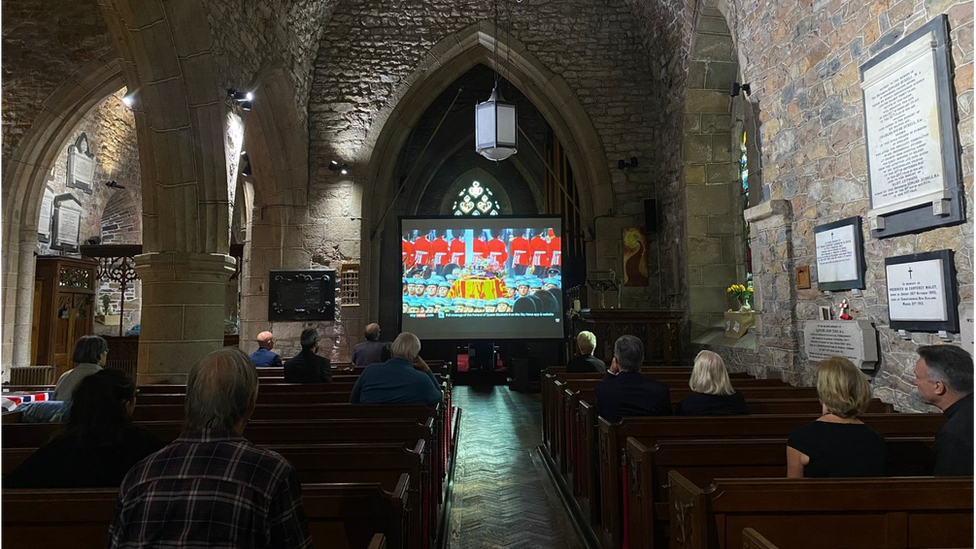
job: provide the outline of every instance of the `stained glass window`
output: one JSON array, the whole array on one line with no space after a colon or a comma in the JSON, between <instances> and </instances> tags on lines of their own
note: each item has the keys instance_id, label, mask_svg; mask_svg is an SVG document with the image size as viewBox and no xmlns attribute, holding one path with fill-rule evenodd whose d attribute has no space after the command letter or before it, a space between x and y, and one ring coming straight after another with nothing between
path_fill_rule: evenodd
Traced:
<instances>
[{"instance_id":1,"label":"stained glass window","mask_svg":"<svg viewBox=\"0 0 976 549\"><path fill-rule=\"evenodd\" d=\"M499 215L499 205L490 189L484 186L479 181L474 181L471 186L459 192L453 204L452 209L455 216L480 216L484 215L493 216Z\"/></svg>"}]
</instances>

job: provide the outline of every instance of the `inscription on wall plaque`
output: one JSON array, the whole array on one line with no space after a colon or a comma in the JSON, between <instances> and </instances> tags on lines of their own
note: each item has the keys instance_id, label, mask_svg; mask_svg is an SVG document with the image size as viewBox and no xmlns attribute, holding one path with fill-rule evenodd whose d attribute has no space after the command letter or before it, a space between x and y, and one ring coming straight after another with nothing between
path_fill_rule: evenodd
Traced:
<instances>
[{"instance_id":1,"label":"inscription on wall plaque","mask_svg":"<svg viewBox=\"0 0 976 549\"><path fill-rule=\"evenodd\" d=\"M870 185L871 209L868 214L873 236L881 238L962 221L959 184L960 176L954 108L955 103L951 96L945 16L941 15L860 67Z\"/></svg>"},{"instance_id":2,"label":"inscription on wall plaque","mask_svg":"<svg viewBox=\"0 0 976 549\"><path fill-rule=\"evenodd\" d=\"M805 350L809 361L816 362L835 356L840 356L848 359L861 369L873 370L878 362L878 334L870 321L862 319L856 320L831 320L809 321L804 323L804 334Z\"/></svg>"},{"instance_id":3,"label":"inscription on wall plaque","mask_svg":"<svg viewBox=\"0 0 976 549\"><path fill-rule=\"evenodd\" d=\"M67 179L66 183L67 187L80 189L87 194L91 194L95 168L94 156L90 151L87 136L83 132L77 139L74 144L68 147L67 175Z\"/></svg>"},{"instance_id":4,"label":"inscription on wall plaque","mask_svg":"<svg viewBox=\"0 0 976 549\"><path fill-rule=\"evenodd\" d=\"M815 236L818 283L818 291L836 291L857 288L864 288L863 247L860 217L849 218L815 227Z\"/></svg>"},{"instance_id":5,"label":"inscription on wall plaque","mask_svg":"<svg viewBox=\"0 0 976 549\"><path fill-rule=\"evenodd\" d=\"M951 249L885 258L890 327L894 329L933 332L944 330L951 332L958 332L958 300L955 289L954 268Z\"/></svg>"},{"instance_id":6,"label":"inscription on wall plaque","mask_svg":"<svg viewBox=\"0 0 976 549\"><path fill-rule=\"evenodd\" d=\"M270 271L269 307L268 316L269 320L286 321L335 320L335 270L306 270L304 271Z\"/></svg>"},{"instance_id":7,"label":"inscription on wall plaque","mask_svg":"<svg viewBox=\"0 0 976 549\"><path fill-rule=\"evenodd\" d=\"M53 227L54 225L53 240L50 248L70 251L78 251L79 235L83 210L79 201L71 193L56 196L54 200L55 210Z\"/></svg>"}]
</instances>

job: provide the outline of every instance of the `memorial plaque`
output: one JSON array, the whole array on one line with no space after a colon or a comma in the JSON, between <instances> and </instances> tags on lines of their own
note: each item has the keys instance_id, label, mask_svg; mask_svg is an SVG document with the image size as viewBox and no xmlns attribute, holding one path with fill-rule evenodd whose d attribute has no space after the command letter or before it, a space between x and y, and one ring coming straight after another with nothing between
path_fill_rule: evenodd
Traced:
<instances>
[{"instance_id":1,"label":"memorial plaque","mask_svg":"<svg viewBox=\"0 0 976 549\"><path fill-rule=\"evenodd\" d=\"M88 194L92 194L92 185L95 167L94 156L90 151L86 134L82 133L78 138L74 144L68 147L67 176L66 186L70 188L77 188Z\"/></svg>"},{"instance_id":2,"label":"memorial plaque","mask_svg":"<svg viewBox=\"0 0 976 549\"><path fill-rule=\"evenodd\" d=\"M52 223L55 195L52 189L46 186L43 197L39 216L38 235L40 242L47 243L51 241L52 229Z\"/></svg>"},{"instance_id":3,"label":"memorial plaque","mask_svg":"<svg viewBox=\"0 0 976 549\"><path fill-rule=\"evenodd\" d=\"M976 329L974 325L974 306L972 302L964 303L959 306L959 312L961 327L961 346L973 356L974 344L974 329Z\"/></svg>"},{"instance_id":4,"label":"memorial plaque","mask_svg":"<svg viewBox=\"0 0 976 549\"><path fill-rule=\"evenodd\" d=\"M814 228L818 274L818 291L834 291L864 288L863 240L861 232L861 217L852 217L846 219L818 226Z\"/></svg>"},{"instance_id":5,"label":"memorial plaque","mask_svg":"<svg viewBox=\"0 0 976 549\"><path fill-rule=\"evenodd\" d=\"M873 371L879 359L877 331L869 320L859 319L855 320L830 320L808 321L804 323L804 345L807 359L813 363L835 356L840 356L848 359L861 369Z\"/></svg>"},{"instance_id":6,"label":"memorial plaque","mask_svg":"<svg viewBox=\"0 0 976 549\"><path fill-rule=\"evenodd\" d=\"M268 316L269 320L286 321L335 320L335 270L305 270L303 271L270 271L269 307Z\"/></svg>"},{"instance_id":7,"label":"memorial plaque","mask_svg":"<svg viewBox=\"0 0 976 549\"><path fill-rule=\"evenodd\" d=\"M871 209L868 214L873 236L880 238L956 223L962 221L959 159L949 65L947 18L940 16L860 67L870 185Z\"/></svg>"},{"instance_id":8,"label":"memorial plaque","mask_svg":"<svg viewBox=\"0 0 976 549\"><path fill-rule=\"evenodd\" d=\"M955 281L951 249L889 258L885 259L890 326L894 329L913 331L936 332L942 330L958 333L958 303L955 290Z\"/></svg>"},{"instance_id":9,"label":"memorial plaque","mask_svg":"<svg viewBox=\"0 0 976 549\"><path fill-rule=\"evenodd\" d=\"M54 211L53 235L51 248L69 251L78 251L79 236L83 211L81 204L71 193L56 196L54 200Z\"/></svg>"}]
</instances>

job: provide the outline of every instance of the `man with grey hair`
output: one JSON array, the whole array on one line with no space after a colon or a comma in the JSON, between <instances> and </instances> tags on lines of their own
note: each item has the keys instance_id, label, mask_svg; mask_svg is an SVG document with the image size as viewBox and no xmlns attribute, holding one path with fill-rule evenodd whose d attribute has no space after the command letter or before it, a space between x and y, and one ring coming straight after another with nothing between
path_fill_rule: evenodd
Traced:
<instances>
[{"instance_id":1,"label":"man with grey hair","mask_svg":"<svg viewBox=\"0 0 976 549\"><path fill-rule=\"evenodd\" d=\"M566 373L606 373L607 369L605 363L601 360L593 356L596 345L596 337L592 332L586 331L581 331L576 338L580 356L575 357L567 364Z\"/></svg>"},{"instance_id":2,"label":"man with grey hair","mask_svg":"<svg viewBox=\"0 0 976 549\"><path fill-rule=\"evenodd\" d=\"M277 453L254 446L241 435L253 412L258 394L258 376L247 355L236 348L225 348L211 353L190 371L187 382L185 430L173 443L135 465L123 480L109 532L109 548L189 547L308 548L313 547L301 499L301 487L295 469Z\"/></svg>"},{"instance_id":3,"label":"man with grey hair","mask_svg":"<svg viewBox=\"0 0 976 549\"><path fill-rule=\"evenodd\" d=\"M655 380L644 377L639 373L644 356L644 346L641 340L631 335L623 335L615 341L613 360L606 376L594 389L597 402L597 414L612 422L619 422L623 417L640 416L651 416L672 415L669 387Z\"/></svg>"},{"instance_id":4,"label":"man with grey hair","mask_svg":"<svg viewBox=\"0 0 976 549\"><path fill-rule=\"evenodd\" d=\"M419 356L421 344L416 335L405 331L395 339L391 347L392 358L384 363L374 364L364 370L355 384L350 397L350 403L356 404L361 403L409 404L420 403L434 405L441 401L442 393L439 385L429 367Z\"/></svg>"},{"instance_id":5,"label":"man with grey hair","mask_svg":"<svg viewBox=\"0 0 976 549\"><path fill-rule=\"evenodd\" d=\"M941 409L946 417L946 422L935 438L935 459L934 476L972 476L974 472L974 436L973 377L973 361L971 355L962 348L949 345L930 345L917 348L918 358L915 367L915 382L922 400Z\"/></svg>"},{"instance_id":6,"label":"man with grey hair","mask_svg":"<svg viewBox=\"0 0 976 549\"><path fill-rule=\"evenodd\" d=\"M319 336L316 329L308 328L302 331L300 342L302 351L284 364L284 378L287 383L332 383L331 362L328 358L317 355Z\"/></svg>"},{"instance_id":7,"label":"man with grey hair","mask_svg":"<svg viewBox=\"0 0 976 549\"><path fill-rule=\"evenodd\" d=\"M380 340L380 326L376 323L372 323L367 325L364 331L365 340L354 347L351 361L354 366L360 366L364 367L376 363L381 362L380 355L386 344Z\"/></svg>"}]
</instances>

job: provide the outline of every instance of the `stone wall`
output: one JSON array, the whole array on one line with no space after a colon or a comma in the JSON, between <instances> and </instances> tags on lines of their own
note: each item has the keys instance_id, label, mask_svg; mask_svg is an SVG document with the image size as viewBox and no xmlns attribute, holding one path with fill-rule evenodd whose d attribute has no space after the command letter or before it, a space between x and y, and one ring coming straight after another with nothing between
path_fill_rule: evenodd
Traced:
<instances>
[{"instance_id":1,"label":"stone wall","mask_svg":"<svg viewBox=\"0 0 976 549\"><path fill-rule=\"evenodd\" d=\"M924 408L912 386L916 346L938 342L934 334L912 333L912 341L902 341L889 326L883 258L951 247L954 251L960 301L973 301L973 218L973 4L969 2L904 0L892 3L827 1L772 3L753 0L722 5L737 41L745 82L752 82L753 98L760 106L764 193L767 199L785 202L793 219L774 232L753 231L752 246L756 254L757 306L760 312L759 345L783 342L782 362L769 362L764 354L763 367L784 368L788 379L807 384L813 383L813 367L801 352L790 352L788 340L802 341L801 322L816 319L819 306L829 306L836 312L839 302L846 298L851 304L851 316L873 320L879 331L883 361L874 376L875 393L903 410ZM879 240L865 232L866 288L858 295L842 291L829 296L817 291L813 227L855 215L865 216L870 204L858 66L941 13L948 14L951 36L961 161L969 221L959 226ZM796 291L792 276L793 266L811 265L813 289Z\"/></svg>"}]
</instances>

